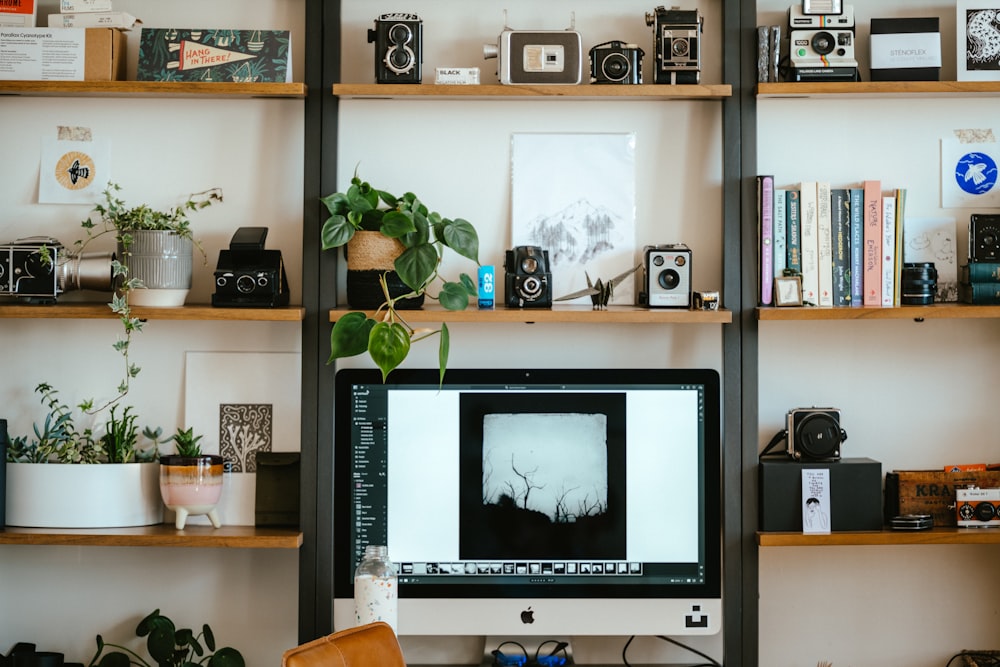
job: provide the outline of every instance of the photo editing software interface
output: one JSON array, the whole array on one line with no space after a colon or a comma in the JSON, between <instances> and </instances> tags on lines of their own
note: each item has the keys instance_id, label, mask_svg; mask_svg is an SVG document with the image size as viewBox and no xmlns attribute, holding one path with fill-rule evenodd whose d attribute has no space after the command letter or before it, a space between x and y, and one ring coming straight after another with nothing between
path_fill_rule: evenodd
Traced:
<instances>
[{"instance_id":1,"label":"photo editing software interface","mask_svg":"<svg viewBox=\"0 0 1000 667\"><path fill-rule=\"evenodd\" d=\"M337 442L335 452L335 598L348 597L351 574L368 544L385 544L399 575L401 634L416 626L406 614L406 598L515 599L526 601L563 597L578 606L586 599L718 598L720 585L719 538L719 419L718 374L712 370L449 370L441 387L437 371L394 371L384 384L378 372L350 369L338 372ZM689 631L711 630L696 614ZM532 622L517 612L517 623Z\"/></svg>"}]
</instances>

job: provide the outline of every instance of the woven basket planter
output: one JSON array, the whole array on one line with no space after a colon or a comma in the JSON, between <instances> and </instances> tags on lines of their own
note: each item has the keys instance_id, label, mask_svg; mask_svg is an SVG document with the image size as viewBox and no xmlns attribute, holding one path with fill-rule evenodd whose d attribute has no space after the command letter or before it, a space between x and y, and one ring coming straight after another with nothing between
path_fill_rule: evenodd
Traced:
<instances>
[{"instance_id":1,"label":"woven basket planter","mask_svg":"<svg viewBox=\"0 0 1000 667\"><path fill-rule=\"evenodd\" d=\"M345 247L345 255L347 259L347 300L351 308L365 310L375 310L384 303L385 299L380 282L381 275L385 274L390 297L397 297L413 291L399 278L393 267L395 260L406 249L401 242L374 231L357 231ZM424 304L424 295L413 298L396 301L396 309L420 309Z\"/></svg>"}]
</instances>

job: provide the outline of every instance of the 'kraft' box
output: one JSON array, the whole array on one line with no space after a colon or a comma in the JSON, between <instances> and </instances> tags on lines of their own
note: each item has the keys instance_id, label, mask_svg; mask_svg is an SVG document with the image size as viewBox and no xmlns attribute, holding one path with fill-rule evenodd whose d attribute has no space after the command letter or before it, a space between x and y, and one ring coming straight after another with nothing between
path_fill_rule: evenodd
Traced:
<instances>
[{"instance_id":1,"label":"'kraft' box","mask_svg":"<svg viewBox=\"0 0 1000 667\"><path fill-rule=\"evenodd\" d=\"M800 462L789 459L761 460L759 464L759 491L760 531L802 531L802 509L801 478L803 469L830 469L831 531L882 530L882 467L880 462L867 458L845 458L838 461L814 462Z\"/></svg>"},{"instance_id":2,"label":"'kraft' box","mask_svg":"<svg viewBox=\"0 0 1000 667\"><path fill-rule=\"evenodd\" d=\"M125 52L126 38L122 31L114 28L0 28L0 49L4 56L0 60L6 62L6 67L0 67L0 80L44 80L101 81L124 80L126 73ZM83 56L82 64L77 56L81 51Z\"/></svg>"},{"instance_id":3,"label":"'kraft' box","mask_svg":"<svg viewBox=\"0 0 1000 667\"><path fill-rule=\"evenodd\" d=\"M938 17L871 19L870 40L870 81L936 81L940 79L941 48Z\"/></svg>"},{"instance_id":4,"label":"'kraft' box","mask_svg":"<svg viewBox=\"0 0 1000 667\"><path fill-rule=\"evenodd\" d=\"M931 514L935 526L957 526L957 521L954 507L956 500L955 489L973 486L983 488L1000 488L1000 471L993 470L983 471L966 471L946 472L939 470L915 470L911 471L894 471L886 473L885 486L885 515L887 520L896 515L905 514Z\"/></svg>"}]
</instances>

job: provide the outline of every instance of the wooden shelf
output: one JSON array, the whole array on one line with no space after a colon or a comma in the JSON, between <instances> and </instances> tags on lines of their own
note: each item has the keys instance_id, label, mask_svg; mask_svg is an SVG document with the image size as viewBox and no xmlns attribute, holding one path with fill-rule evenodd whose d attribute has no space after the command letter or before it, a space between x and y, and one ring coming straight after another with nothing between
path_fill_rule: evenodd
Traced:
<instances>
[{"instance_id":1,"label":"wooden shelf","mask_svg":"<svg viewBox=\"0 0 1000 667\"><path fill-rule=\"evenodd\" d=\"M903 81L899 82L809 82L787 83L757 83L757 98L808 98L834 96L841 97L922 97L957 96L1000 96L1000 82L970 81Z\"/></svg>"},{"instance_id":2,"label":"wooden shelf","mask_svg":"<svg viewBox=\"0 0 1000 667\"><path fill-rule=\"evenodd\" d=\"M147 97L260 98L303 98L307 95L305 83L179 82L135 81L86 82L81 81L0 81L0 95L50 96Z\"/></svg>"},{"instance_id":3,"label":"wooden shelf","mask_svg":"<svg viewBox=\"0 0 1000 667\"><path fill-rule=\"evenodd\" d=\"M295 528L260 528L252 526L226 526L216 529L210 526L188 526L178 532L172 524L160 524L151 526L99 529L67 529L7 527L0 530L0 545L96 546L137 547L189 547L204 548L211 547L244 548L297 549L303 545L303 533Z\"/></svg>"},{"instance_id":4,"label":"wooden shelf","mask_svg":"<svg viewBox=\"0 0 1000 667\"><path fill-rule=\"evenodd\" d=\"M1000 529L988 528L953 528L944 527L917 531L896 531L892 530L872 531L845 531L819 535L796 532L757 532L757 544L762 547L848 546L895 545L951 544L989 544L1000 545Z\"/></svg>"},{"instance_id":5,"label":"wooden shelf","mask_svg":"<svg viewBox=\"0 0 1000 667\"><path fill-rule=\"evenodd\" d=\"M758 320L765 321L804 321L827 320L898 320L909 319L917 321L931 319L985 319L1000 318L1000 305L978 305L959 303L942 303L924 306L903 306L891 308L873 307L783 307L760 307L756 309Z\"/></svg>"},{"instance_id":6,"label":"wooden shelf","mask_svg":"<svg viewBox=\"0 0 1000 667\"><path fill-rule=\"evenodd\" d=\"M382 99L405 98L430 99L488 99L497 100L554 99L599 100L621 99L628 100L684 100L720 99L732 96L732 87L728 85L661 85L651 84L629 85L512 85L490 84L468 85L404 84L360 84L340 83L333 85L333 95L350 99Z\"/></svg>"},{"instance_id":7,"label":"wooden shelf","mask_svg":"<svg viewBox=\"0 0 1000 667\"><path fill-rule=\"evenodd\" d=\"M152 307L132 307L133 316L143 320L256 321L296 322L304 320L304 308L297 306L278 308L226 308L216 307L206 304L192 304L179 307L162 308ZM119 317L109 309L108 303L63 302L54 304L33 304L11 303L0 304L0 319L106 319Z\"/></svg>"},{"instance_id":8,"label":"wooden shelf","mask_svg":"<svg viewBox=\"0 0 1000 667\"><path fill-rule=\"evenodd\" d=\"M611 323L618 324L656 324L675 323L698 324L727 324L732 322L732 312L725 309L710 311L679 309L654 309L636 306L611 306L606 310L593 310L590 306L556 305L551 308L525 309L499 307L493 310L480 310L474 306L462 311L450 311L437 306L427 306L418 310L396 311L408 322L465 322L488 323L513 322L518 323L574 323L597 324ZM336 309L330 311L329 321L335 322L352 309ZM373 311L366 311L369 317L373 316Z\"/></svg>"}]
</instances>

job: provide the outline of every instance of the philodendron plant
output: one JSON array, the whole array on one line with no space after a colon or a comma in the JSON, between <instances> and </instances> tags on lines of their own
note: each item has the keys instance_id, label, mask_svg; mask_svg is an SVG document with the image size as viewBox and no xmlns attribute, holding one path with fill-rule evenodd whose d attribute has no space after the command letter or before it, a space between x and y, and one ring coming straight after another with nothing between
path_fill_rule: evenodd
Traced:
<instances>
[{"instance_id":1,"label":"philodendron plant","mask_svg":"<svg viewBox=\"0 0 1000 667\"><path fill-rule=\"evenodd\" d=\"M381 283L385 300L371 318L362 312L351 312L338 319L331 332L331 352L328 363L340 358L367 353L382 372L383 379L404 361L413 342L439 333L439 367L442 380L446 369L451 341L447 326L444 322L439 330L414 328L408 324L395 305L397 301L422 295L437 300L447 310L464 310L469 304L469 298L477 294L476 284L468 274L462 273L458 281L446 281L438 272L445 247L478 264L479 238L473 225L462 218L450 219L429 210L414 193L409 192L399 197L373 187L355 174L348 189L322 198L330 214L322 228L322 246L324 250L345 246L358 230L375 231L400 241L405 249L395 261L395 271L412 292L391 297L383 275ZM440 286L433 292L432 287L439 282Z\"/></svg>"}]
</instances>

